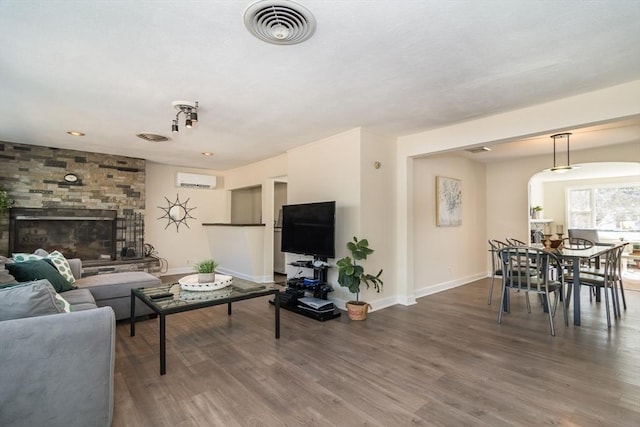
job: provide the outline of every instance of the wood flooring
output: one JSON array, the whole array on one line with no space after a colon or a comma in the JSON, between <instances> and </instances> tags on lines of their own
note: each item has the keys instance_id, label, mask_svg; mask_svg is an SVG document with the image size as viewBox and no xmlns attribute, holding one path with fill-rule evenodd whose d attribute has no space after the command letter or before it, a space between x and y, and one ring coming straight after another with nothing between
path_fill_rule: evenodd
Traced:
<instances>
[{"instance_id":1,"label":"wood flooring","mask_svg":"<svg viewBox=\"0 0 640 427\"><path fill-rule=\"evenodd\" d=\"M504 426L640 426L640 292L626 291L628 309L607 330L604 303L589 302L587 291L582 294L582 326L564 326L561 311L556 317L556 337L550 337L547 317L534 301L531 314L527 313L523 294L512 294L512 312L504 315L502 325L497 325L498 289L491 306L487 305L488 279L419 299L417 304L407 307L398 305L371 313L365 322L350 321L344 312L340 318L321 323L282 309L280 340L274 338L273 308L266 297L235 303L230 317L224 305L167 316L167 375L159 376L158 319L145 320L136 324L136 337L130 337L128 322L117 323L115 382L115 405L113 426Z\"/></svg>"}]
</instances>

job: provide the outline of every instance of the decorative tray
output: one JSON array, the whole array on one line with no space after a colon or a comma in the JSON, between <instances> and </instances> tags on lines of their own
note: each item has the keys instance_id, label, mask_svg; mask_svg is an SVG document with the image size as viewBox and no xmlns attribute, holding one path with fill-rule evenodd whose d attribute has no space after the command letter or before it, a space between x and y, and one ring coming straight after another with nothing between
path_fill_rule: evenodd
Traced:
<instances>
[{"instance_id":1,"label":"decorative tray","mask_svg":"<svg viewBox=\"0 0 640 427\"><path fill-rule=\"evenodd\" d=\"M186 276L178 280L178 282L183 290L192 291L213 291L221 289L231 285L232 281L232 276L217 274L215 276L215 281L208 283L198 283L198 274L194 274L192 275Z\"/></svg>"},{"instance_id":2,"label":"decorative tray","mask_svg":"<svg viewBox=\"0 0 640 427\"><path fill-rule=\"evenodd\" d=\"M203 291L201 290L197 292L187 291L181 291L179 295L179 300L184 301L209 301L224 298L230 296L234 289L228 287L213 291Z\"/></svg>"}]
</instances>

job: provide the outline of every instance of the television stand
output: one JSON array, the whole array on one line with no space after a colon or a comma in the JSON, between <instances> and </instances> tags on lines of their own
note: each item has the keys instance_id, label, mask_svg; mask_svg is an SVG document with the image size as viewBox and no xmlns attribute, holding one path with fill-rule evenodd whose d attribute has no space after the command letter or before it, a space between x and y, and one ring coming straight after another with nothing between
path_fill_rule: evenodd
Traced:
<instances>
[{"instance_id":1,"label":"television stand","mask_svg":"<svg viewBox=\"0 0 640 427\"><path fill-rule=\"evenodd\" d=\"M333 311L327 312L316 312L305 310L294 305L282 304L279 306L283 309L311 318L315 320L323 322L329 320L337 318L341 316L340 310L335 307ZM273 305L273 300L269 302Z\"/></svg>"},{"instance_id":2,"label":"television stand","mask_svg":"<svg viewBox=\"0 0 640 427\"><path fill-rule=\"evenodd\" d=\"M298 299L307 296L327 300L328 293L333 291L332 287L326 283L326 270L330 267L314 267L312 263L307 266L303 266L299 263L292 263L290 264L299 267L314 269L314 276L313 280L307 280L310 284L305 284L305 278L293 278L287 280L287 289L280 293L280 307L286 310L320 321L324 321L334 319L341 316L341 311L334 307L334 309L329 311L316 310L299 307Z\"/></svg>"}]
</instances>

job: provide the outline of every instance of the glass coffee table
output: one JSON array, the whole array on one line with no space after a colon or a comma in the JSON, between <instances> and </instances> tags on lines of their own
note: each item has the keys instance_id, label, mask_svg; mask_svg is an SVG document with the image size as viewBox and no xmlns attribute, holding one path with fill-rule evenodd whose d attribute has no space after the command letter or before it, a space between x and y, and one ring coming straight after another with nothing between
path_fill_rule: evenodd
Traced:
<instances>
[{"instance_id":1,"label":"glass coffee table","mask_svg":"<svg viewBox=\"0 0 640 427\"><path fill-rule=\"evenodd\" d=\"M272 284L258 284L234 277L229 285L218 290L195 291L184 290L179 283L159 287L131 289L131 305L130 336L135 336L135 305L137 299L146 305L159 316L160 326L160 374L164 375L166 371L166 360L165 317L171 314L224 304L228 305L227 314L232 315L232 303L244 300L266 296L273 295L273 299L275 323L275 338L280 339L280 304L279 289Z\"/></svg>"}]
</instances>

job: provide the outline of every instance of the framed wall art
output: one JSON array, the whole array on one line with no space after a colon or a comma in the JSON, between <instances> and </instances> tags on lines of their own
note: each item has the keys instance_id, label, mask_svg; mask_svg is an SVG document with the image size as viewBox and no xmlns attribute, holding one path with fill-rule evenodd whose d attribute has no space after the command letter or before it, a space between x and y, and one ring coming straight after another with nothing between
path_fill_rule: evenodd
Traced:
<instances>
[{"instance_id":1,"label":"framed wall art","mask_svg":"<svg viewBox=\"0 0 640 427\"><path fill-rule=\"evenodd\" d=\"M462 218L461 205L462 201L461 188L461 180L439 176L436 176L436 225L444 227L449 226L460 226L462 223Z\"/></svg>"}]
</instances>

